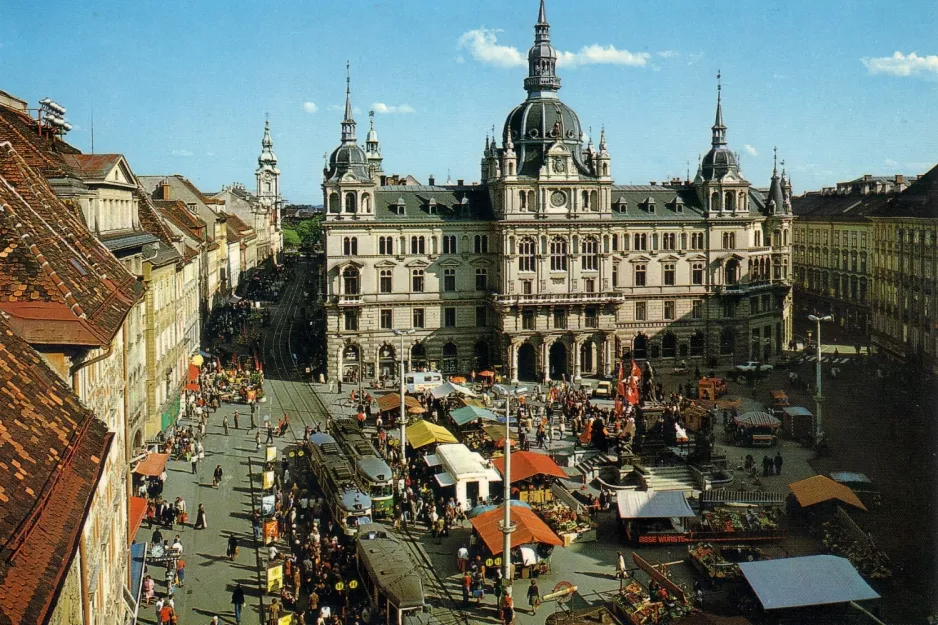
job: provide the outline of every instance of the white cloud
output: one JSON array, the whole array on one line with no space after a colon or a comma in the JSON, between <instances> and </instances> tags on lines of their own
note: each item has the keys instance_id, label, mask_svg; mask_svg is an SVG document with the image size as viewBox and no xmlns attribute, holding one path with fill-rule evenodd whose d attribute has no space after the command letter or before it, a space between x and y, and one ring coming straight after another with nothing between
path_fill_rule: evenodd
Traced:
<instances>
[{"instance_id":1,"label":"white cloud","mask_svg":"<svg viewBox=\"0 0 938 625\"><path fill-rule=\"evenodd\" d=\"M746 153L752 156L758 156L758 152L755 147L749 144L745 144L744 147Z\"/></svg>"},{"instance_id":2,"label":"white cloud","mask_svg":"<svg viewBox=\"0 0 938 625\"><path fill-rule=\"evenodd\" d=\"M303 108L305 112L312 114L318 112L318 107L313 101L307 101L303 103Z\"/></svg>"},{"instance_id":3,"label":"white cloud","mask_svg":"<svg viewBox=\"0 0 938 625\"><path fill-rule=\"evenodd\" d=\"M497 34L500 30L481 28L465 32L458 41L458 47L467 49L472 57L480 62L501 67L523 67L527 65L526 57L516 47L497 44ZM581 48L578 52L558 51L558 67L573 67L592 64L608 64L645 67L651 55L645 52L633 53L623 49L618 49L613 45L592 44ZM665 58L670 58L670 50L660 54Z\"/></svg>"},{"instance_id":4,"label":"white cloud","mask_svg":"<svg viewBox=\"0 0 938 625\"><path fill-rule=\"evenodd\" d=\"M904 77L934 74L938 77L938 55L919 56L915 51L906 55L896 50L892 56L866 58L862 59L863 64L867 67L869 74L886 74Z\"/></svg>"},{"instance_id":5,"label":"white cloud","mask_svg":"<svg viewBox=\"0 0 938 625\"><path fill-rule=\"evenodd\" d=\"M681 55L680 53L670 50L665 50L656 53L658 57L665 58L675 58Z\"/></svg>"},{"instance_id":6,"label":"white cloud","mask_svg":"<svg viewBox=\"0 0 938 625\"><path fill-rule=\"evenodd\" d=\"M175 156L188 157L194 155L191 151L183 149L173 149L171 154Z\"/></svg>"},{"instance_id":7,"label":"white cloud","mask_svg":"<svg viewBox=\"0 0 938 625\"><path fill-rule=\"evenodd\" d=\"M400 114L415 113L416 111L411 106L406 104L396 105L388 105L381 102L377 102L372 105L372 109L378 114Z\"/></svg>"}]
</instances>

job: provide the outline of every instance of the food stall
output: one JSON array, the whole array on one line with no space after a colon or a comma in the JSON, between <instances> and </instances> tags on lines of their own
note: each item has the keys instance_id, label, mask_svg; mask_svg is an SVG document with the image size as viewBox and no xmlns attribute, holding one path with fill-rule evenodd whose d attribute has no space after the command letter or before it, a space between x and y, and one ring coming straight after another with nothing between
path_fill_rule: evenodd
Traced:
<instances>
[{"instance_id":1,"label":"food stall","mask_svg":"<svg viewBox=\"0 0 938 625\"><path fill-rule=\"evenodd\" d=\"M685 422L686 430L693 433L700 432L708 432L712 426L713 420L713 415L711 411L702 406L693 403L683 411L682 416Z\"/></svg>"},{"instance_id":2,"label":"food stall","mask_svg":"<svg viewBox=\"0 0 938 625\"><path fill-rule=\"evenodd\" d=\"M742 582L743 578L738 563L744 561L751 561L767 559L761 549L744 545L726 546L715 546L707 541L688 545L688 559L693 567L707 579L712 587L729 583Z\"/></svg>"},{"instance_id":3,"label":"food stall","mask_svg":"<svg viewBox=\"0 0 938 625\"><path fill-rule=\"evenodd\" d=\"M730 428L730 433L735 444L742 446L758 447L773 446L777 443L777 433L782 424L780 420L767 413L758 411L744 413L734 418Z\"/></svg>"},{"instance_id":4,"label":"food stall","mask_svg":"<svg viewBox=\"0 0 938 625\"><path fill-rule=\"evenodd\" d=\"M682 491L655 491L619 490L617 494L618 516L626 537L629 541L639 544L664 544L687 543L690 539L687 521L696 517Z\"/></svg>"},{"instance_id":5,"label":"food stall","mask_svg":"<svg viewBox=\"0 0 938 625\"><path fill-rule=\"evenodd\" d=\"M444 427L425 420L420 420L407 425L406 431L406 435L408 443L412 449L420 449L431 445L458 443L457 438Z\"/></svg>"},{"instance_id":6,"label":"food stall","mask_svg":"<svg viewBox=\"0 0 938 625\"><path fill-rule=\"evenodd\" d=\"M804 407L796 406L788 406L780 409L782 424L782 430L788 437L797 440L803 440L813 438L814 424L815 418L812 412Z\"/></svg>"},{"instance_id":7,"label":"food stall","mask_svg":"<svg viewBox=\"0 0 938 625\"><path fill-rule=\"evenodd\" d=\"M698 382L698 398L708 400L715 400L724 395L728 392L727 382L722 378L716 377L701 377Z\"/></svg>"},{"instance_id":8,"label":"food stall","mask_svg":"<svg viewBox=\"0 0 938 625\"><path fill-rule=\"evenodd\" d=\"M501 475L491 466L491 462L485 459L479 454L468 449L464 444L456 444L439 444L435 453L426 456L425 461L428 466L436 470L434 477L437 486L444 491L451 488L453 489L445 495L467 504L467 509L480 500L488 500L491 492L490 486L491 482L501 482Z\"/></svg>"},{"instance_id":9,"label":"food stall","mask_svg":"<svg viewBox=\"0 0 938 625\"><path fill-rule=\"evenodd\" d=\"M634 579L621 586L612 603L613 612L626 623L637 625L683 623L686 616L695 612L695 608L690 604L684 591L653 565L633 551L632 557L635 564L651 578L648 591Z\"/></svg>"},{"instance_id":10,"label":"food stall","mask_svg":"<svg viewBox=\"0 0 938 625\"><path fill-rule=\"evenodd\" d=\"M698 523L690 534L697 540L704 540L712 542L735 542L778 541L786 537L779 525L780 515L778 509L757 505L726 505L702 512Z\"/></svg>"},{"instance_id":11,"label":"food stall","mask_svg":"<svg viewBox=\"0 0 938 625\"><path fill-rule=\"evenodd\" d=\"M770 400L767 406L767 411L780 418L781 410L785 407L789 406L790 402L789 398L784 390L770 390L769 392Z\"/></svg>"},{"instance_id":12,"label":"food stall","mask_svg":"<svg viewBox=\"0 0 938 625\"><path fill-rule=\"evenodd\" d=\"M515 578L536 577L550 572L550 556L554 547L563 545L563 541L532 510L519 506L511 505L510 510L511 520L515 527L510 536L512 566ZM499 526L504 519L504 511L501 506L473 517L470 522L485 551L483 558L487 565L492 560L491 565L498 566L501 562L499 555L503 557L504 535Z\"/></svg>"},{"instance_id":13,"label":"food stall","mask_svg":"<svg viewBox=\"0 0 938 625\"><path fill-rule=\"evenodd\" d=\"M832 519L823 523L821 527L821 534L825 548L832 554L848 558L861 575L868 579L889 579L892 575L892 565L887 555L876 546L869 534L862 530L843 508L839 507Z\"/></svg>"},{"instance_id":14,"label":"food stall","mask_svg":"<svg viewBox=\"0 0 938 625\"><path fill-rule=\"evenodd\" d=\"M822 475L818 475L789 484L791 494L788 499L788 510L794 514L804 514L809 516L829 518L835 514L838 504L845 504L866 511L866 507L853 491L848 487Z\"/></svg>"},{"instance_id":15,"label":"food stall","mask_svg":"<svg viewBox=\"0 0 938 625\"><path fill-rule=\"evenodd\" d=\"M562 468L551 458L547 455L529 451L519 451L511 454L511 474L509 478L512 488L512 496L524 501L532 503L541 503L551 501L553 497L550 487L553 479L568 477ZM492 463L504 479L504 468L505 460L502 456L492 459Z\"/></svg>"}]
</instances>

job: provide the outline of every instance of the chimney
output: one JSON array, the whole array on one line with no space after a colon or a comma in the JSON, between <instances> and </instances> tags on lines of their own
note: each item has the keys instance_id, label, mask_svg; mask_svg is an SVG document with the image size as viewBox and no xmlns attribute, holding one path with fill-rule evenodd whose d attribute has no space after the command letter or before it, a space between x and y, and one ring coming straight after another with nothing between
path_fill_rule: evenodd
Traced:
<instances>
[{"instance_id":1,"label":"chimney","mask_svg":"<svg viewBox=\"0 0 938 625\"><path fill-rule=\"evenodd\" d=\"M160 183L161 189L161 196L163 200L171 200L172 196L171 187L169 183L165 181Z\"/></svg>"},{"instance_id":2,"label":"chimney","mask_svg":"<svg viewBox=\"0 0 938 625\"><path fill-rule=\"evenodd\" d=\"M387 186L388 184L388 177L385 175L381 175L380 178L380 186Z\"/></svg>"},{"instance_id":3,"label":"chimney","mask_svg":"<svg viewBox=\"0 0 938 625\"><path fill-rule=\"evenodd\" d=\"M657 186L657 182L655 181L650 181L650 185L653 186Z\"/></svg>"},{"instance_id":4,"label":"chimney","mask_svg":"<svg viewBox=\"0 0 938 625\"><path fill-rule=\"evenodd\" d=\"M895 191L900 192L904 191L907 185L906 184L904 175L900 174L896 174L894 179L895 185Z\"/></svg>"},{"instance_id":5,"label":"chimney","mask_svg":"<svg viewBox=\"0 0 938 625\"><path fill-rule=\"evenodd\" d=\"M428 185L431 186L435 186L435 176L431 174L428 179Z\"/></svg>"},{"instance_id":6,"label":"chimney","mask_svg":"<svg viewBox=\"0 0 938 625\"><path fill-rule=\"evenodd\" d=\"M457 186L461 187L464 186L464 179L458 179L457 182Z\"/></svg>"}]
</instances>

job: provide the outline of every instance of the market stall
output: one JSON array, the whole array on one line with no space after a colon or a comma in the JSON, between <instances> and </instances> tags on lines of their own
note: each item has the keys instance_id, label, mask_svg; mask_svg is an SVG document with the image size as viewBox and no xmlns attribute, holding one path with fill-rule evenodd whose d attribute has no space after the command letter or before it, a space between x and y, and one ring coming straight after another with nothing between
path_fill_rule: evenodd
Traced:
<instances>
[{"instance_id":1,"label":"market stall","mask_svg":"<svg viewBox=\"0 0 938 625\"><path fill-rule=\"evenodd\" d=\"M797 406L785 406L780 411L780 417L782 421L782 429L787 437L797 440L804 440L813 438L815 417L811 411L803 407Z\"/></svg>"},{"instance_id":2,"label":"market stall","mask_svg":"<svg viewBox=\"0 0 938 625\"><path fill-rule=\"evenodd\" d=\"M848 558L853 566L867 579L889 579L892 575L892 565L887 555L877 547L868 533L862 530L843 508L839 507L831 520L824 522L821 527L821 534L825 548L833 554Z\"/></svg>"},{"instance_id":3,"label":"market stall","mask_svg":"<svg viewBox=\"0 0 938 625\"><path fill-rule=\"evenodd\" d=\"M467 397L475 397L476 393L465 387L458 384L451 380L431 389L430 393L434 398L439 399L457 394Z\"/></svg>"},{"instance_id":4,"label":"market stall","mask_svg":"<svg viewBox=\"0 0 938 625\"><path fill-rule=\"evenodd\" d=\"M649 491L619 490L617 494L618 515L627 539L638 544L663 544L684 543L690 541L687 520L696 517L682 491Z\"/></svg>"},{"instance_id":5,"label":"market stall","mask_svg":"<svg viewBox=\"0 0 938 625\"><path fill-rule=\"evenodd\" d=\"M479 453L469 450L464 444L439 444L435 453L425 457L426 464L435 470L434 480L437 487L444 491L451 488L451 492L445 493L447 498L452 496L458 501L465 502L468 508L480 501L489 500L491 491L490 486L492 482L501 482L501 475Z\"/></svg>"},{"instance_id":6,"label":"market stall","mask_svg":"<svg viewBox=\"0 0 938 625\"><path fill-rule=\"evenodd\" d=\"M766 559L765 554L758 548L743 545L733 546L716 546L710 543L703 542L688 545L688 559L693 567L704 576L712 587L742 582L744 577L737 563L744 561L753 561Z\"/></svg>"},{"instance_id":7,"label":"market stall","mask_svg":"<svg viewBox=\"0 0 938 625\"><path fill-rule=\"evenodd\" d=\"M715 400L725 395L728 391L727 383L724 379L717 377L704 377L699 379L698 384L698 398L708 400Z\"/></svg>"},{"instance_id":8,"label":"market stall","mask_svg":"<svg viewBox=\"0 0 938 625\"><path fill-rule=\"evenodd\" d=\"M701 513L700 517L690 535L696 540L704 540L712 542L735 542L778 541L786 537L779 525L779 513L777 509L760 505L750 505L746 506L735 504L736 505L719 506Z\"/></svg>"},{"instance_id":9,"label":"market stall","mask_svg":"<svg viewBox=\"0 0 938 625\"><path fill-rule=\"evenodd\" d=\"M825 476L818 475L788 485L792 491L788 500L790 512L801 513L816 517L821 516L828 518L835 513L838 503L845 504L866 511L866 507L850 488Z\"/></svg>"},{"instance_id":10,"label":"market stall","mask_svg":"<svg viewBox=\"0 0 938 625\"><path fill-rule=\"evenodd\" d=\"M418 449L431 445L441 444L458 443L457 438L444 427L425 420L419 420L408 425L406 429L406 434L407 440L411 448Z\"/></svg>"},{"instance_id":11,"label":"market stall","mask_svg":"<svg viewBox=\"0 0 938 625\"><path fill-rule=\"evenodd\" d=\"M875 507L881 505L881 494L879 489L870 477L864 474L856 472L844 471L839 471L835 472L831 472L830 476L833 480L850 488L867 507Z\"/></svg>"},{"instance_id":12,"label":"market stall","mask_svg":"<svg viewBox=\"0 0 938 625\"><path fill-rule=\"evenodd\" d=\"M383 413L398 410L400 409L400 395L397 393L388 393L377 398L378 410ZM423 410L423 406L416 398L409 395L405 395L405 409L409 410L417 408Z\"/></svg>"},{"instance_id":13,"label":"market stall","mask_svg":"<svg viewBox=\"0 0 938 625\"><path fill-rule=\"evenodd\" d=\"M562 541L533 511L520 506L511 506L510 510L511 520L515 527L514 531L510 534L514 577L535 577L549 572L549 559L554 547L562 545ZM502 555L504 535L499 527L504 518L504 510L500 507L478 515L470 520L474 531L478 536L488 555L495 557Z\"/></svg>"},{"instance_id":14,"label":"market stall","mask_svg":"<svg viewBox=\"0 0 938 625\"><path fill-rule=\"evenodd\" d=\"M527 451L512 452L511 459L511 474L508 479L512 485L512 496L516 494L520 500L536 503L542 503L553 499L550 489L552 478L567 478L566 472L548 455ZM503 456L491 460L494 466L504 478L504 470L505 460Z\"/></svg>"},{"instance_id":15,"label":"market stall","mask_svg":"<svg viewBox=\"0 0 938 625\"><path fill-rule=\"evenodd\" d=\"M777 434L781 424L780 420L767 413L759 411L753 411L744 413L734 418L732 423L729 427L729 432L736 444L742 446L774 446L777 441Z\"/></svg>"},{"instance_id":16,"label":"market stall","mask_svg":"<svg viewBox=\"0 0 938 625\"><path fill-rule=\"evenodd\" d=\"M632 557L635 564L651 578L647 590L637 581L633 580L621 586L612 603L613 612L627 623L638 625L682 623L681 619L696 611L688 601L684 591L659 571L657 567L633 552Z\"/></svg>"}]
</instances>

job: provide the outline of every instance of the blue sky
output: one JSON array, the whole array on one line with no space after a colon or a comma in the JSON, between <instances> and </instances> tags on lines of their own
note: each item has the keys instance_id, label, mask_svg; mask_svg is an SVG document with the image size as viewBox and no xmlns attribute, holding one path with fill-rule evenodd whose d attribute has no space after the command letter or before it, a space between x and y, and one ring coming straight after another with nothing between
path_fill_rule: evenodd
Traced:
<instances>
[{"instance_id":1,"label":"blue sky","mask_svg":"<svg viewBox=\"0 0 938 625\"><path fill-rule=\"evenodd\" d=\"M297 203L320 203L322 157L338 144L347 58L350 62L359 139L367 134L368 110L374 109L387 172L477 180L484 139L523 98L524 58L533 39L537 0L266 2L227 0L140 2L82 2L5 0L0 18L0 88L34 103L47 95L66 107L74 128L67 140L88 152L93 104L96 152L124 152L137 174L182 173L209 192L237 179L252 187L265 113L270 116L285 198ZM553 46L561 53L562 99L575 110L596 139L605 124L616 182L641 183L684 174L709 147L718 69L722 73L729 146L740 153L745 176L759 187L768 185L774 145L787 162L797 193L864 174L921 173L938 162L938 1L802 1L774 2L547 0Z\"/></svg>"}]
</instances>

